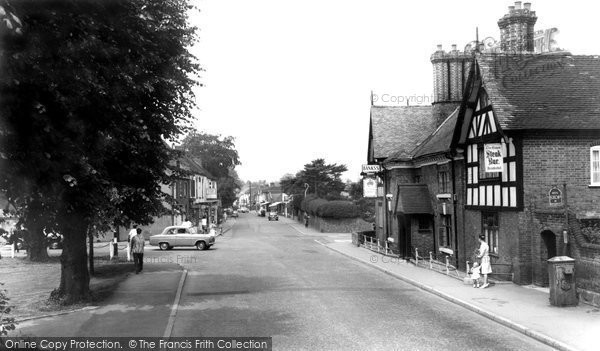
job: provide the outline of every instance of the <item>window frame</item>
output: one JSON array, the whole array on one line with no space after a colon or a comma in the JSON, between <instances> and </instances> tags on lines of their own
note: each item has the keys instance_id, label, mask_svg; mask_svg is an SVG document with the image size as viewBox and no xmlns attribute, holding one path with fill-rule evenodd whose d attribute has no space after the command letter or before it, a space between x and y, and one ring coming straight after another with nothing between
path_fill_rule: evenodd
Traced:
<instances>
[{"instance_id":1,"label":"window frame","mask_svg":"<svg viewBox=\"0 0 600 351\"><path fill-rule=\"evenodd\" d=\"M495 256L499 256L499 242L500 222L500 218L499 212L495 211L481 211L481 226L482 232L486 238L486 242L489 247L489 254ZM489 226L486 220L491 217L493 217L495 222L494 225Z\"/></svg>"},{"instance_id":2,"label":"window frame","mask_svg":"<svg viewBox=\"0 0 600 351\"><path fill-rule=\"evenodd\" d=\"M598 145L590 147L590 186L600 186L600 145ZM598 157L596 161L597 161L598 167L596 171L594 171L594 153L598 153L597 154ZM594 181L594 173L596 173L597 177L597 181Z\"/></svg>"},{"instance_id":3,"label":"window frame","mask_svg":"<svg viewBox=\"0 0 600 351\"><path fill-rule=\"evenodd\" d=\"M438 238L440 243L438 244L440 248L452 248L453 237L452 234L452 215L446 215L440 214L440 230Z\"/></svg>"}]
</instances>

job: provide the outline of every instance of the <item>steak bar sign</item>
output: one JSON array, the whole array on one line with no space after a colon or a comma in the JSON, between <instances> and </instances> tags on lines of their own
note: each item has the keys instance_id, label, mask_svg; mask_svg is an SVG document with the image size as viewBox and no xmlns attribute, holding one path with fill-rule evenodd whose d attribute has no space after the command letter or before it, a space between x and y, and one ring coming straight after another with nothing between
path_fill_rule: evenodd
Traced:
<instances>
[{"instance_id":1,"label":"steak bar sign","mask_svg":"<svg viewBox=\"0 0 600 351\"><path fill-rule=\"evenodd\" d=\"M503 172L503 165L502 144L498 143L492 143L490 144L485 144L484 147L484 155L483 155L485 163L485 173L492 172Z\"/></svg>"}]
</instances>

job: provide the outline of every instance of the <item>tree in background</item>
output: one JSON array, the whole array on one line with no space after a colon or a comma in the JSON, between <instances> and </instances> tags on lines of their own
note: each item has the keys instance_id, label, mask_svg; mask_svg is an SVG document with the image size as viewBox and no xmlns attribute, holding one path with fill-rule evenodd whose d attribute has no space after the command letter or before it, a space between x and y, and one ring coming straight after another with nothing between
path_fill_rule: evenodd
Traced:
<instances>
[{"instance_id":1,"label":"tree in background","mask_svg":"<svg viewBox=\"0 0 600 351\"><path fill-rule=\"evenodd\" d=\"M96 214L111 207L121 222L130 221L144 224L164 210L160 183L171 183L173 173L168 171L170 161L176 157L175 152L163 140L174 140L188 129L193 103L192 87L196 84L192 77L198 67L188 49L195 38L195 30L187 25L188 0L121 0L99 1L58 0L54 1L12 1L10 9L22 22L21 35L0 31L0 157L0 189L19 209L24 226L35 236L41 236L44 228L56 230L64 236L61 264L61 282L54 294L65 302L74 302L89 297L89 276L85 243L87 234L98 221Z\"/></svg>"},{"instance_id":2,"label":"tree in background","mask_svg":"<svg viewBox=\"0 0 600 351\"><path fill-rule=\"evenodd\" d=\"M304 165L304 169L298 172L292 177L288 176L281 179L281 184L284 192L290 194L303 194L308 183L308 193L313 194L317 197L331 200L340 198L340 193L345 189L346 185L341 179L342 172L348 171L346 165L330 164L326 164L324 159L316 159Z\"/></svg>"},{"instance_id":3,"label":"tree in background","mask_svg":"<svg viewBox=\"0 0 600 351\"><path fill-rule=\"evenodd\" d=\"M224 137L220 135L213 135L197 131L192 131L185 137L180 146L182 150L186 152L193 158L200 161L201 165L210 173L217 178L217 194L224 208L232 205L236 198L238 191L243 184L235 171L235 167L241 164L235 145L235 138L230 136Z\"/></svg>"}]
</instances>

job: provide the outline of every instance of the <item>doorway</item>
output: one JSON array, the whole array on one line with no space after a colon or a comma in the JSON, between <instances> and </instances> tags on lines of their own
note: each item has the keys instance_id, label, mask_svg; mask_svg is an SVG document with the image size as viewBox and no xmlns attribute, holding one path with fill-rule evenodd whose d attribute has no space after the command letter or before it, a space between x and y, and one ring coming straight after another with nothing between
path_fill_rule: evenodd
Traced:
<instances>
[{"instance_id":1,"label":"doorway","mask_svg":"<svg viewBox=\"0 0 600 351\"><path fill-rule=\"evenodd\" d=\"M410 218L403 214L397 215L398 227L399 232L398 235L398 250L400 256L406 258L410 258L411 254L411 248L410 250L411 242L411 233L409 223L410 225Z\"/></svg>"},{"instance_id":2,"label":"doorway","mask_svg":"<svg viewBox=\"0 0 600 351\"><path fill-rule=\"evenodd\" d=\"M541 234L542 242L540 246L541 275L539 280L542 286L549 286L548 265L547 260L557 255L557 242L556 235L552 231L548 230L544 230Z\"/></svg>"}]
</instances>

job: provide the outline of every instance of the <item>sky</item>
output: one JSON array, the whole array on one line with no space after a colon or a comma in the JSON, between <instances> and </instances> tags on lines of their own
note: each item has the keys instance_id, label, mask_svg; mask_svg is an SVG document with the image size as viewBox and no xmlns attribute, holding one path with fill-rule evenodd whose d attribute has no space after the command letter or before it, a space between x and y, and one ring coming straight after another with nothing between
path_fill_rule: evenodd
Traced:
<instances>
[{"instance_id":1,"label":"sky","mask_svg":"<svg viewBox=\"0 0 600 351\"><path fill-rule=\"evenodd\" d=\"M515 1L488 1L462 0L451 1L333 0L191 0L198 9L190 12L190 22L199 28L199 39L191 50L204 70L198 79L204 85L196 89L195 127L207 133L233 136L242 164L235 169L243 181L278 181L285 174L295 174L314 159L323 158L328 163L345 164L348 168L342 179L359 180L362 164L366 164L371 96L372 91L376 105L404 106L431 103L433 85L431 55L440 43L446 51L455 43L461 49L475 38L477 27L480 40L489 36L500 40L497 22ZM591 1L574 0L566 1L530 1L538 19L534 29L558 28L557 45L576 54L600 54L598 10L600 6Z\"/></svg>"}]
</instances>

